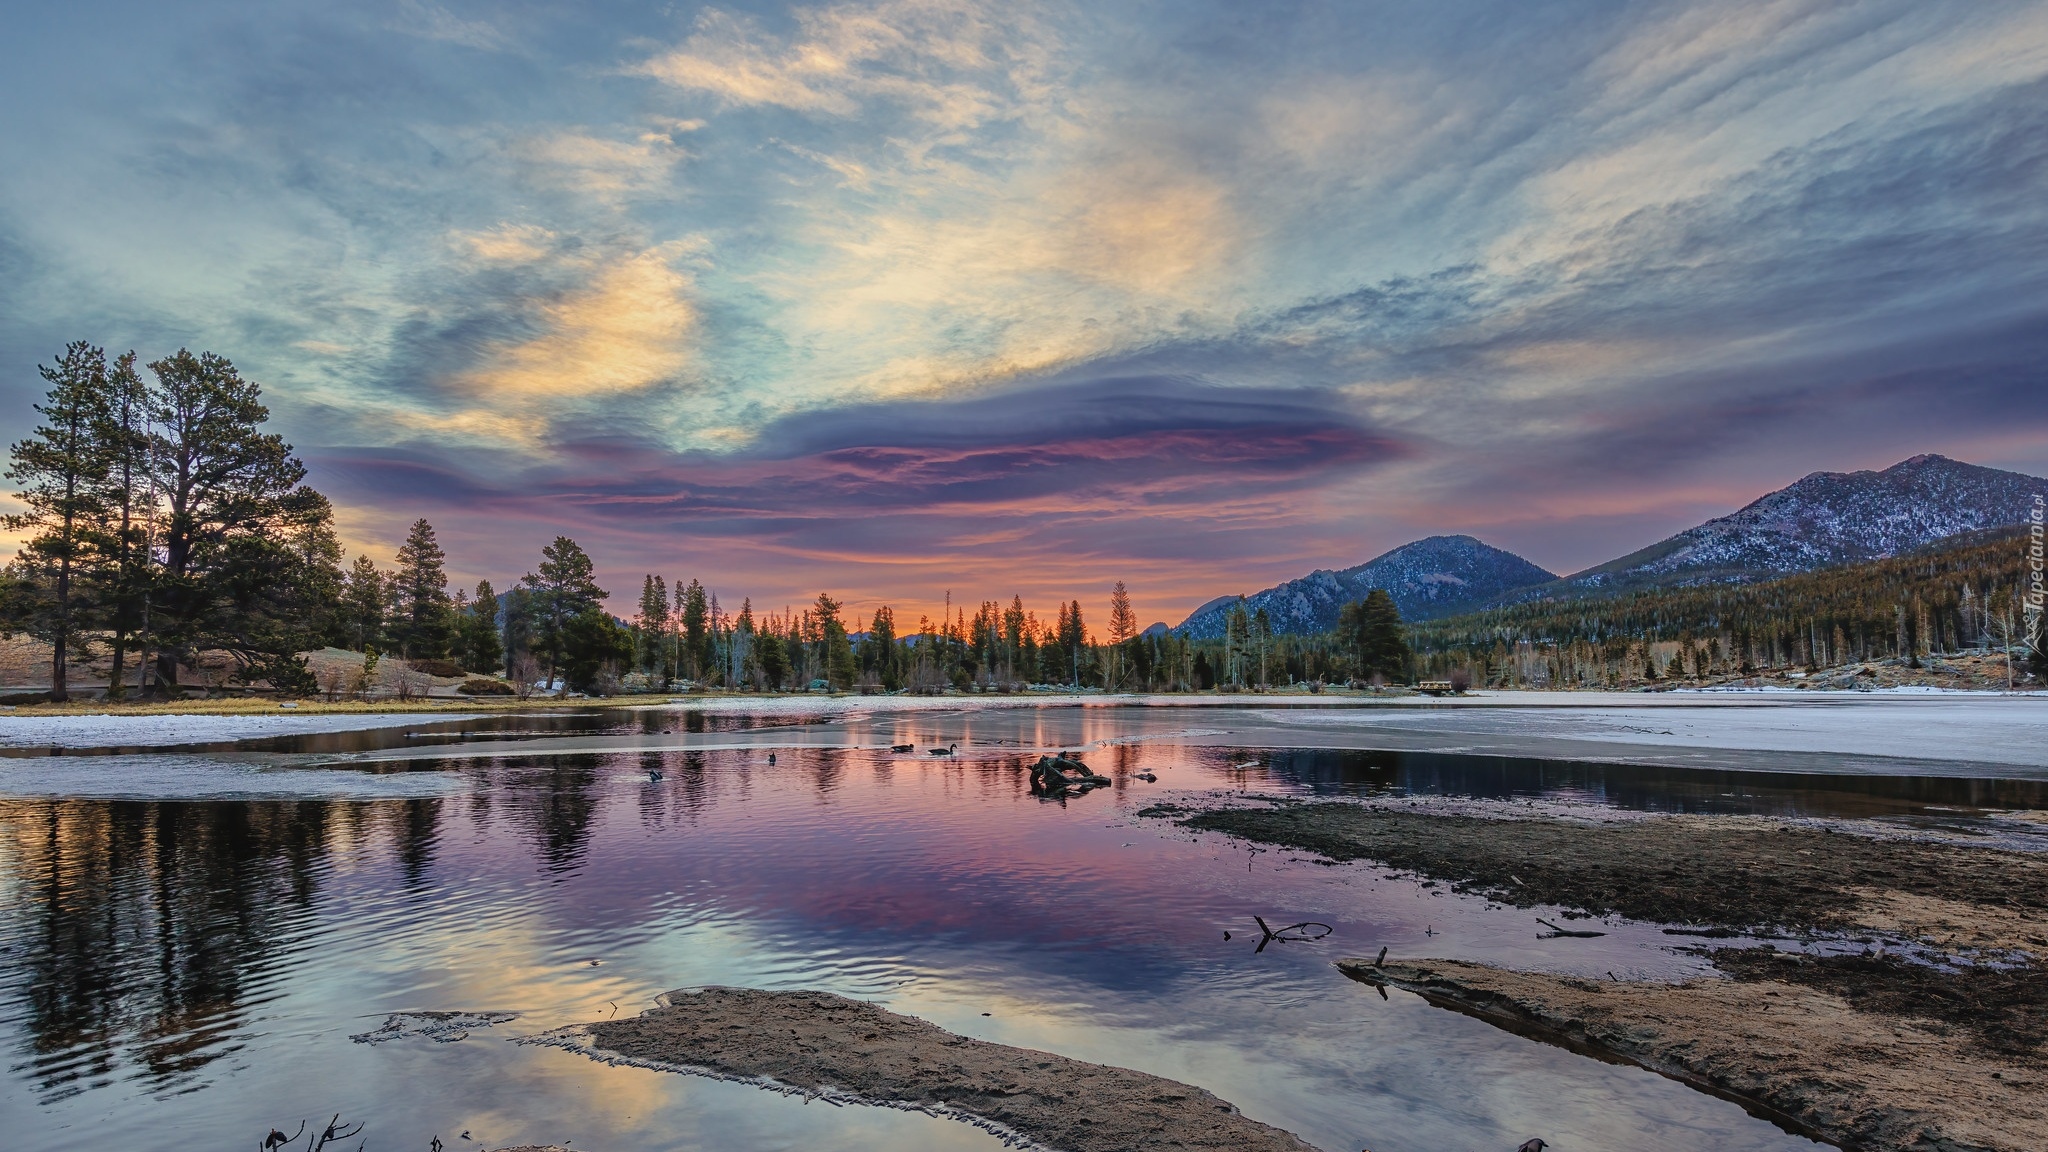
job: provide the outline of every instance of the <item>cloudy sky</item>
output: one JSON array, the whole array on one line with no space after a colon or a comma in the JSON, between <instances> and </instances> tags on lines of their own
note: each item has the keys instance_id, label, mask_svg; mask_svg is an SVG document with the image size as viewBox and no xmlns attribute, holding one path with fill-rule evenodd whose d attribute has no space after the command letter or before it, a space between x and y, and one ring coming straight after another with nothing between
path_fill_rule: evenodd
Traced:
<instances>
[{"instance_id":1,"label":"cloudy sky","mask_svg":"<svg viewBox=\"0 0 2048 1152\"><path fill-rule=\"evenodd\" d=\"M39 364L76 337L154 357L184 345L223 352L265 387L276 421L339 505L350 544L384 559L415 516L434 522L462 579L516 577L557 532L584 542L622 606L650 570L777 606L829 589L856 603L929 609L943 596L1103 600L1110 580L1128 580L1146 621L1436 533L1469 532L1560 572L1598 564L1813 471L1882 467L1920 451L2048 474L2048 7L2035 0L1653 3L1038 4L945 0L782 6L456 0L73 2L12 10L0 69L0 435L25 432Z\"/></svg>"}]
</instances>

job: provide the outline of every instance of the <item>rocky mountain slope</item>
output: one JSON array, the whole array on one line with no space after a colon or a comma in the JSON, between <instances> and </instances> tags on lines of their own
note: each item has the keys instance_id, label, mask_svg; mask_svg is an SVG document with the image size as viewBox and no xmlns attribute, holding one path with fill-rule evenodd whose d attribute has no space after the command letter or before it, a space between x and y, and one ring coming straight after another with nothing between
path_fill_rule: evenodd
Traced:
<instances>
[{"instance_id":1,"label":"rocky mountain slope","mask_svg":"<svg viewBox=\"0 0 2048 1152\"><path fill-rule=\"evenodd\" d=\"M2048 497L2048 480L1924 454L1880 471L1815 472L1746 506L1608 563L1560 579L1517 556L1465 536L1438 536L1411 543L1352 569L1319 571L1245 597L1249 611L1265 608L1276 632L1306 634L1329 630L1341 606L1380 586L1389 589L1406 620L1426 620L1478 609L1549 599L1575 599L1638 588L1752 581L1909 553L1939 541L2023 523L2037 495ZM1218 597L1198 608L1176 629L1198 639L1222 636L1226 615L1238 596Z\"/></svg>"},{"instance_id":2,"label":"rocky mountain slope","mask_svg":"<svg viewBox=\"0 0 2048 1152\"><path fill-rule=\"evenodd\" d=\"M1639 551L1567 578L1578 590L1749 580L1892 556L1962 533L2015 524L2025 519L2037 492L2048 496L2048 480L1922 454L1880 471L1812 474L1725 517L1714 519Z\"/></svg>"},{"instance_id":3,"label":"rocky mountain slope","mask_svg":"<svg viewBox=\"0 0 2048 1152\"><path fill-rule=\"evenodd\" d=\"M1522 558L1468 536L1436 536L1404 545L1364 564L1342 570L1318 570L1303 577L1244 597L1248 611L1266 610L1276 633L1310 634L1330 630L1342 605L1365 597L1373 588L1387 588L1406 619L1426 619L1476 607L1517 589L1552 582L1557 577ZM1177 629L1197 639L1222 636L1227 614L1238 599L1235 595L1216 598L1195 610Z\"/></svg>"}]
</instances>

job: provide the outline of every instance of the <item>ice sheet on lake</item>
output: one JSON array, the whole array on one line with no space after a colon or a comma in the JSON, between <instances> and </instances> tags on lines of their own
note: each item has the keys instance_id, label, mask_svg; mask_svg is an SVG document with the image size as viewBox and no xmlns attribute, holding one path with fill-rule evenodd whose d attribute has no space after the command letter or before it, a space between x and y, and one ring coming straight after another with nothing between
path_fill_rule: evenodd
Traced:
<instances>
[{"instance_id":1,"label":"ice sheet on lake","mask_svg":"<svg viewBox=\"0 0 2048 1152\"><path fill-rule=\"evenodd\" d=\"M1573 740L1687 749L1818 753L2048 767L2048 697L1948 697L1891 697L1787 701L1748 707L1666 704L1651 707L1573 708L1482 707L1411 710L1320 712L1273 710L1261 718L1279 725L1399 728L1408 731L1460 736Z\"/></svg>"},{"instance_id":2,"label":"ice sheet on lake","mask_svg":"<svg viewBox=\"0 0 2048 1152\"><path fill-rule=\"evenodd\" d=\"M13 716L0 714L0 746L84 748L157 747L227 742L293 735L340 732L475 719L478 713L341 713L297 715L282 711L277 714L198 715L116 714L43 716Z\"/></svg>"},{"instance_id":3,"label":"ice sheet on lake","mask_svg":"<svg viewBox=\"0 0 2048 1152\"><path fill-rule=\"evenodd\" d=\"M378 773L341 769L277 769L254 763L200 756L159 755L60 756L0 759L0 796L164 800L233 799L370 799L438 797L468 789L470 780L457 774L431 771Z\"/></svg>"}]
</instances>

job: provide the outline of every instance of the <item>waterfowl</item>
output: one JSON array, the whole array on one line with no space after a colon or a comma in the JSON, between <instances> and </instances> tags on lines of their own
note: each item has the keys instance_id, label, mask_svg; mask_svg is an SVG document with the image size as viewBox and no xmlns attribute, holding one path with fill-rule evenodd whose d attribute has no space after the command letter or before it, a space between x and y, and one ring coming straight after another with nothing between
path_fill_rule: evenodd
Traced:
<instances>
[{"instance_id":1,"label":"waterfowl","mask_svg":"<svg viewBox=\"0 0 2048 1152\"><path fill-rule=\"evenodd\" d=\"M910 743L891 745L891 752L898 754L906 754L914 752L916 746Z\"/></svg>"},{"instance_id":2,"label":"waterfowl","mask_svg":"<svg viewBox=\"0 0 2048 1152\"><path fill-rule=\"evenodd\" d=\"M954 755L957 749L957 741L946 748L934 748L928 749L928 754L936 756L949 756Z\"/></svg>"}]
</instances>

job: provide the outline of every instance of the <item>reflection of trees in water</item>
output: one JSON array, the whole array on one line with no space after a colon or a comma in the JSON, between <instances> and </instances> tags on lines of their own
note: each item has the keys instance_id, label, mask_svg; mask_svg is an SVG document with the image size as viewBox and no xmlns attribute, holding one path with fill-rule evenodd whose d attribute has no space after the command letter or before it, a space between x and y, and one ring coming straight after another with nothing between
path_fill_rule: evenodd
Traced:
<instances>
[{"instance_id":1,"label":"reflection of trees in water","mask_svg":"<svg viewBox=\"0 0 2048 1152\"><path fill-rule=\"evenodd\" d=\"M829 798L842 782L843 768L839 755L832 753L813 753L791 750L784 754L785 759L802 761L806 767L815 767L814 787L821 800Z\"/></svg>"},{"instance_id":2,"label":"reflection of trees in water","mask_svg":"<svg viewBox=\"0 0 2048 1152\"><path fill-rule=\"evenodd\" d=\"M51 1100L111 1079L122 1064L134 1063L157 1089L177 1087L238 1046L232 1041L250 1009L268 997L274 972L310 929L311 907L333 843L354 841L356 830L326 801L266 803L52 801L0 805L20 894L6 935L27 954L12 965L11 996L22 1003L31 1051L27 1066Z\"/></svg>"},{"instance_id":3,"label":"reflection of trees in water","mask_svg":"<svg viewBox=\"0 0 2048 1152\"><path fill-rule=\"evenodd\" d=\"M638 800L641 822L646 827L659 827L666 823L672 812L678 812L693 821L711 801L711 791L706 771L706 758L703 752L664 753L660 752L645 752L638 755L639 773L648 779L640 787ZM656 772L661 773L661 780L653 779Z\"/></svg>"},{"instance_id":4,"label":"reflection of trees in water","mask_svg":"<svg viewBox=\"0 0 2048 1152\"><path fill-rule=\"evenodd\" d=\"M443 800L439 798L416 798L391 803L388 808L401 871L408 887L417 888L424 884L438 847Z\"/></svg>"},{"instance_id":5,"label":"reflection of trees in water","mask_svg":"<svg viewBox=\"0 0 2048 1152\"><path fill-rule=\"evenodd\" d=\"M1325 749L1279 751L1225 748L1208 753L1217 764L1261 761L1254 775L1337 794L1419 793L1502 798L1560 795L1639 810L1860 818L1917 813L1927 808L2031 809L2048 806L2048 782L1945 777L1806 773L1602 763L1432 752Z\"/></svg>"},{"instance_id":6,"label":"reflection of trees in water","mask_svg":"<svg viewBox=\"0 0 2048 1152\"><path fill-rule=\"evenodd\" d=\"M499 799L498 806L512 814L514 820L535 833L544 865L549 872L568 872L579 866L586 851L599 804L600 765L607 759L616 759L629 768L632 761L624 757L568 756L539 758L535 767L520 771L517 785Z\"/></svg>"}]
</instances>

